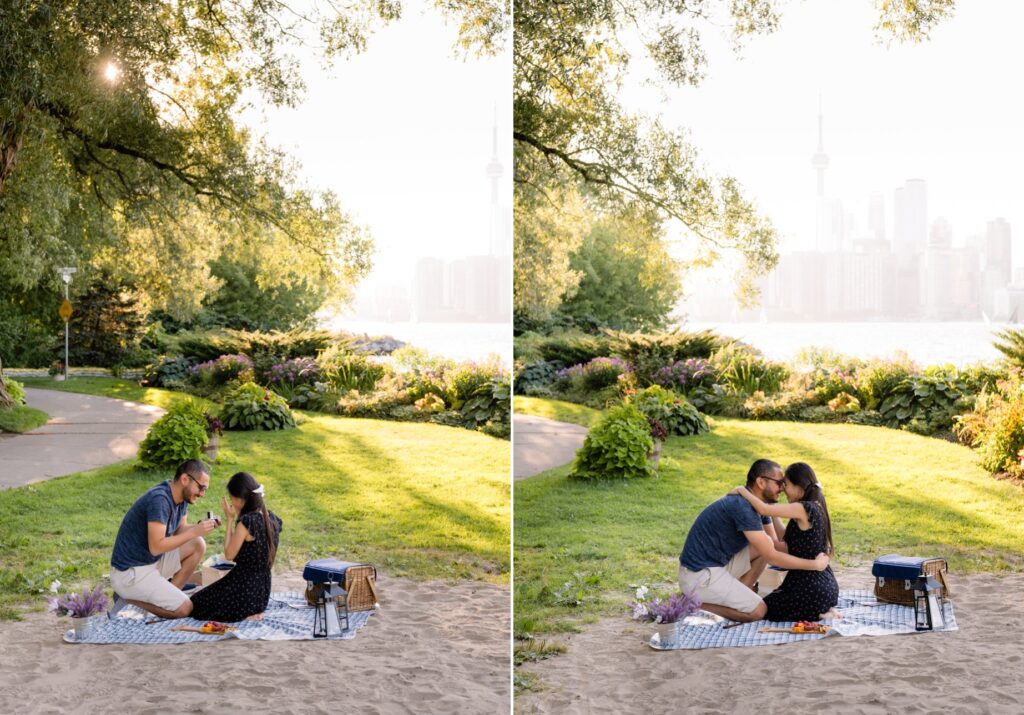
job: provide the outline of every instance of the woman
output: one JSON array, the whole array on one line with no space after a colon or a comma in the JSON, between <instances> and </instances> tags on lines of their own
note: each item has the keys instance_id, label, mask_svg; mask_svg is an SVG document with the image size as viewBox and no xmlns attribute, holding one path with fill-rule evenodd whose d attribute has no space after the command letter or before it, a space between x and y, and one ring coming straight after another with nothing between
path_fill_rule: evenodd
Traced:
<instances>
[{"instance_id":1,"label":"woman","mask_svg":"<svg viewBox=\"0 0 1024 715\"><path fill-rule=\"evenodd\" d=\"M276 554L282 522L276 515L268 511L264 502L264 489L251 474L240 472L232 476L227 485L228 497L221 498L226 524L224 556L236 565L223 577L192 596L193 609L190 617L200 620L213 620L227 622L239 621L263 613L267 607L271 591L271 570Z\"/></svg>"},{"instance_id":2,"label":"woman","mask_svg":"<svg viewBox=\"0 0 1024 715\"><path fill-rule=\"evenodd\" d=\"M733 491L748 500L760 515L773 517L777 534L781 529L779 518L789 518L790 522L785 530L784 540L790 554L804 558L813 558L819 553L834 554L830 520L822 488L810 466L798 461L785 469L783 487L788 503L768 504L741 487ZM838 603L838 585L830 565L824 571L790 570L779 588L764 597L768 609L765 619L773 621L817 620L832 616L829 612Z\"/></svg>"}]
</instances>

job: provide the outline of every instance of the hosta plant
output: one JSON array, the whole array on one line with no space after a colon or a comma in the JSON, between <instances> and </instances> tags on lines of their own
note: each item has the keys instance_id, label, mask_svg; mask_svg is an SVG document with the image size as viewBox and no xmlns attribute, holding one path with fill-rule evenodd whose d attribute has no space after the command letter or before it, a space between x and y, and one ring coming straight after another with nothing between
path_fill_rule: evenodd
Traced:
<instances>
[{"instance_id":1,"label":"hosta plant","mask_svg":"<svg viewBox=\"0 0 1024 715\"><path fill-rule=\"evenodd\" d=\"M256 384L249 382L239 386L227 396L220 416L227 430L276 430L296 427L294 419L285 399L273 392Z\"/></svg>"}]
</instances>

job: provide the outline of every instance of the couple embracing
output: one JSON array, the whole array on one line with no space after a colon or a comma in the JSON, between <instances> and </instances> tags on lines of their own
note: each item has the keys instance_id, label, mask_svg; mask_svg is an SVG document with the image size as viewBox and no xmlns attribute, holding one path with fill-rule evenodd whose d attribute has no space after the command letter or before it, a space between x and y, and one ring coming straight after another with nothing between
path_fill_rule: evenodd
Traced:
<instances>
[{"instance_id":1,"label":"couple embracing","mask_svg":"<svg viewBox=\"0 0 1024 715\"><path fill-rule=\"evenodd\" d=\"M830 520L822 487L811 468L805 463L794 463L784 470L774 461L759 459L750 467L745 487L739 487L706 507L698 516L688 534L680 557L679 584L684 591L694 591L703 603L703 609L735 621L744 622L766 619L773 621L814 621L829 617L838 600L838 585L829 563L833 550ZM757 592L757 582L768 565L788 571L781 586L761 599ZM784 493L787 501L780 504L779 496ZM790 519L784 530L782 519Z\"/></svg>"}]
</instances>

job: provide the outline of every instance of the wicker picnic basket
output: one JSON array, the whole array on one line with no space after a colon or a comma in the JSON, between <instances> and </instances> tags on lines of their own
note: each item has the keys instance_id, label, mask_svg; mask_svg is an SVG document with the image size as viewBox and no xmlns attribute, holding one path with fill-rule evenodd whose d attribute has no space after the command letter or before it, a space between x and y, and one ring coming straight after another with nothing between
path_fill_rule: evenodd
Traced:
<instances>
[{"instance_id":1,"label":"wicker picnic basket","mask_svg":"<svg viewBox=\"0 0 1024 715\"><path fill-rule=\"evenodd\" d=\"M925 558L905 557L893 554L876 559L872 568L872 574L876 577L874 592L877 599L883 602L912 606L914 602L913 584L919 575L931 576L942 584L942 596L947 599L950 594L947 580L948 566L945 558Z\"/></svg>"},{"instance_id":2,"label":"wicker picnic basket","mask_svg":"<svg viewBox=\"0 0 1024 715\"><path fill-rule=\"evenodd\" d=\"M367 564L360 564L347 567L344 571L344 580L343 587L347 592L347 606L349 611L356 611L371 610L377 606L378 602L376 583L377 574L374 566ZM315 605L324 585L315 583L308 583L305 594L307 602L311 605Z\"/></svg>"}]
</instances>

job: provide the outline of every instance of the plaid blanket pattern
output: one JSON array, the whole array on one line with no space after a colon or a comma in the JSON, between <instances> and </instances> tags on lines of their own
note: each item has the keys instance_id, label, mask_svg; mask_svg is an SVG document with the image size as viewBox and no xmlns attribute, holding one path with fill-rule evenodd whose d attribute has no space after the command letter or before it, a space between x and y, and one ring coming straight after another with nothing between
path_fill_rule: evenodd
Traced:
<instances>
[{"instance_id":1,"label":"plaid blanket pattern","mask_svg":"<svg viewBox=\"0 0 1024 715\"><path fill-rule=\"evenodd\" d=\"M792 626L794 622L779 622L757 621L726 629L724 620L712 623L688 624L680 624L675 638L663 642L658 634L652 635L649 646L658 650L697 649L724 647L758 646L826 638L836 636L872 636L916 633L914 611L912 607L878 602L873 593L866 590L841 591L837 607L842 618L823 621L833 629L827 634L759 633L760 628L770 627L785 628ZM945 625L938 632L958 630L951 601L946 601L943 610Z\"/></svg>"},{"instance_id":2,"label":"plaid blanket pattern","mask_svg":"<svg viewBox=\"0 0 1024 715\"><path fill-rule=\"evenodd\" d=\"M95 617L90 635L79 642L93 644L129 643L134 644L171 644L214 641L235 638L241 640L313 640L312 631L315 610L307 604L303 594L295 592L273 593L262 621L244 621L236 623L237 629L221 636L171 630L176 626L200 627L204 622L193 619L161 620L133 606L127 606L112 620L102 615ZM358 632L367 622L373 611L350 612L348 628L334 639L353 640ZM65 640L77 641L66 635Z\"/></svg>"}]
</instances>

